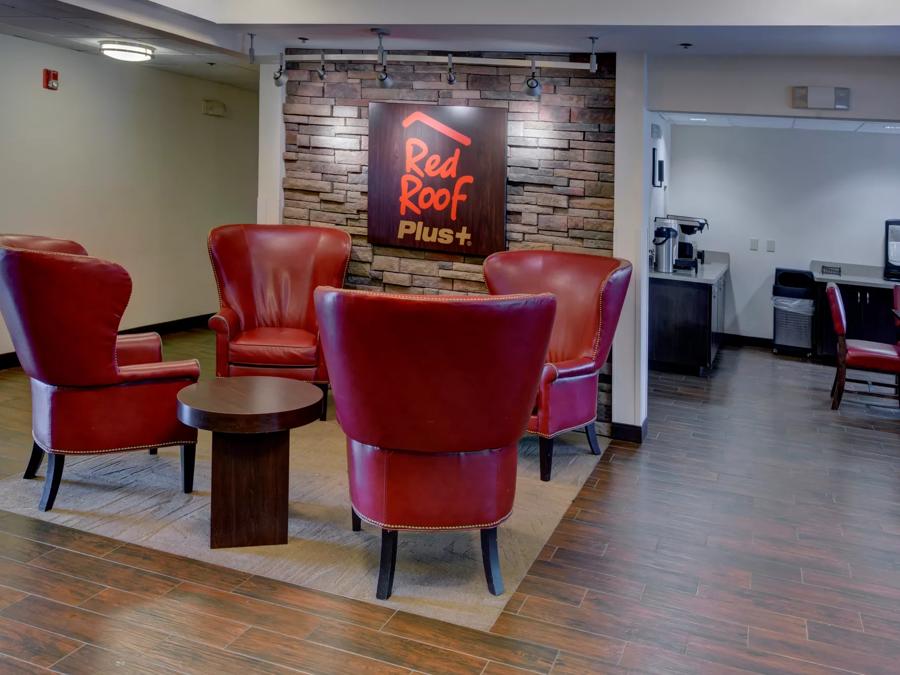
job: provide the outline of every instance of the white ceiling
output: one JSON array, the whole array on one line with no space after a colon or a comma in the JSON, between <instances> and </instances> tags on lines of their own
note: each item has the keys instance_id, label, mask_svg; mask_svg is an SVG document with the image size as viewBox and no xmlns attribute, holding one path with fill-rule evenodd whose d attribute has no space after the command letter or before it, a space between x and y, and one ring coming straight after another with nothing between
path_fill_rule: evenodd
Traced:
<instances>
[{"instance_id":1,"label":"white ceiling","mask_svg":"<svg viewBox=\"0 0 900 675\"><path fill-rule=\"evenodd\" d=\"M79 51L99 54L99 43L104 40L132 40L157 48L153 61L131 65L135 67L153 67L189 76L225 83L245 89L256 90L258 86L258 72L256 67L248 63L244 55L137 24L51 0L0 0L0 32Z\"/></svg>"},{"instance_id":2,"label":"white ceiling","mask_svg":"<svg viewBox=\"0 0 900 675\"><path fill-rule=\"evenodd\" d=\"M860 120L779 117L744 115L728 115L697 113L678 113L664 112L658 114L673 125L696 126L738 127L817 130L867 133L900 134L900 122L881 121L877 122Z\"/></svg>"}]
</instances>

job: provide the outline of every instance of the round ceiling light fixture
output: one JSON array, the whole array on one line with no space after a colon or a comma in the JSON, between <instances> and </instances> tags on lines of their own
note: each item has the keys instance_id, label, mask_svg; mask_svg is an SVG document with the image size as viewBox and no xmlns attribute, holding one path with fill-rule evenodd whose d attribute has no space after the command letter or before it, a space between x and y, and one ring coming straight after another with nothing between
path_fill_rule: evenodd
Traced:
<instances>
[{"instance_id":1,"label":"round ceiling light fixture","mask_svg":"<svg viewBox=\"0 0 900 675\"><path fill-rule=\"evenodd\" d=\"M103 55L122 61L133 62L143 62L151 60L154 56L155 52L155 48L150 46L137 43L112 41L100 43L100 50Z\"/></svg>"}]
</instances>

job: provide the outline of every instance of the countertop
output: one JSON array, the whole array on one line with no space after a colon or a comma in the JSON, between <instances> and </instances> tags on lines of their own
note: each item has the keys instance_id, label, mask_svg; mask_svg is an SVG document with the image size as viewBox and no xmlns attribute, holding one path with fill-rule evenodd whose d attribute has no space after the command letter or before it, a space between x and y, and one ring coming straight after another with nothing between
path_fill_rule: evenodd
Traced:
<instances>
[{"instance_id":1,"label":"countertop","mask_svg":"<svg viewBox=\"0 0 900 675\"><path fill-rule=\"evenodd\" d=\"M892 289L897 282L883 279L883 268L873 266L817 261L811 261L810 270L813 274L816 282L826 283L831 282L843 284ZM842 275L822 274L822 265L841 267Z\"/></svg>"},{"instance_id":2,"label":"countertop","mask_svg":"<svg viewBox=\"0 0 900 675\"><path fill-rule=\"evenodd\" d=\"M664 273L656 272L651 270L649 274L651 279L662 279L712 285L716 283L725 275L729 268L728 262L708 262L699 266L698 274L694 275L692 271L681 271L670 273Z\"/></svg>"}]
</instances>

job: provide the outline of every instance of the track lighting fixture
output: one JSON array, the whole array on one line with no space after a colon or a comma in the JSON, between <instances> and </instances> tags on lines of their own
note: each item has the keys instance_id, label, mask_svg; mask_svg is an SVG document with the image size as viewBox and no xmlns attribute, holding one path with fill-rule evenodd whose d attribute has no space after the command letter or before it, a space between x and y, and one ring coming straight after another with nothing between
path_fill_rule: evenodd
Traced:
<instances>
[{"instance_id":1,"label":"track lighting fixture","mask_svg":"<svg viewBox=\"0 0 900 675\"><path fill-rule=\"evenodd\" d=\"M596 74L598 70L596 49L596 45L597 37L590 37L591 44L591 48L589 65L590 73Z\"/></svg>"},{"instance_id":2,"label":"track lighting fixture","mask_svg":"<svg viewBox=\"0 0 900 675\"><path fill-rule=\"evenodd\" d=\"M324 81L326 79L325 60L325 53L323 49L321 53L320 63L320 67L315 71L319 79Z\"/></svg>"},{"instance_id":3,"label":"track lighting fixture","mask_svg":"<svg viewBox=\"0 0 900 675\"><path fill-rule=\"evenodd\" d=\"M456 83L457 77L454 71L453 66L453 58L452 53L448 53L447 59L448 63L447 82L450 86Z\"/></svg>"},{"instance_id":4,"label":"track lighting fixture","mask_svg":"<svg viewBox=\"0 0 900 675\"><path fill-rule=\"evenodd\" d=\"M394 85L394 81L392 77L388 72L387 65L387 53L383 46L383 37L390 34L388 31L380 29L371 29L378 35L378 60L381 66L381 70L377 74L377 83L379 87L386 88L390 88Z\"/></svg>"},{"instance_id":5,"label":"track lighting fixture","mask_svg":"<svg viewBox=\"0 0 900 675\"><path fill-rule=\"evenodd\" d=\"M273 75L274 84L278 87L283 87L288 80L288 77L285 70L284 54L283 52L279 54L279 67Z\"/></svg>"},{"instance_id":6,"label":"track lighting fixture","mask_svg":"<svg viewBox=\"0 0 900 675\"><path fill-rule=\"evenodd\" d=\"M536 59L531 59L531 73L529 77L525 82L525 93L528 95L537 97L541 95L542 88L536 74Z\"/></svg>"}]
</instances>

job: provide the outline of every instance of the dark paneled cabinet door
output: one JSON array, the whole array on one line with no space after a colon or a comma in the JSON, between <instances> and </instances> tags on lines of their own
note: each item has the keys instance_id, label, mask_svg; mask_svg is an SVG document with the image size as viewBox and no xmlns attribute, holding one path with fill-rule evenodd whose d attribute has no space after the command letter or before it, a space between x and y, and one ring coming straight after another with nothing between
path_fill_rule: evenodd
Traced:
<instances>
[{"instance_id":1,"label":"dark paneled cabinet door","mask_svg":"<svg viewBox=\"0 0 900 675\"><path fill-rule=\"evenodd\" d=\"M893 303L893 289L845 284L838 284L843 302L847 323L847 338L878 342L893 343L898 340L892 311ZM836 355L836 335L833 328L833 323L825 291L826 285L820 282L817 287L816 322L816 355L826 359L833 359Z\"/></svg>"},{"instance_id":2,"label":"dark paneled cabinet door","mask_svg":"<svg viewBox=\"0 0 900 675\"><path fill-rule=\"evenodd\" d=\"M650 282L649 314L650 332L649 357L652 366L658 368L671 368L698 372L709 367L714 355L711 344L713 323L712 294L713 286L701 283L652 278Z\"/></svg>"}]
</instances>

